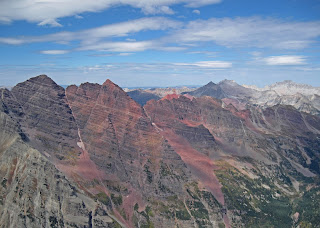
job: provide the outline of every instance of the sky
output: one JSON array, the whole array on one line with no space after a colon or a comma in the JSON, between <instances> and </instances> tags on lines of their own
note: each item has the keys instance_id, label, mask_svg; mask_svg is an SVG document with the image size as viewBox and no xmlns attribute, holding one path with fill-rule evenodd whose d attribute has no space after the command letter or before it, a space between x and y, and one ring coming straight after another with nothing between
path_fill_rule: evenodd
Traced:
<instances>
[{"instance_id":1,"label":"sky","mask_svg":"<svg viewBox=\"0 0 320 228\"><path fill-rule=\"evenodd\" d=\"M107 78L122 87L155 86L203 85L210 81L218 82L224 79L234 80L240 84L253 84L261 87L279 81L288 80L320 87L320 0L154 0L14 0L0 0L0 85L11 86L30 78L44 73L61 85L78 84L89 82L103 83Z\"/></svg>"}]
</instances>

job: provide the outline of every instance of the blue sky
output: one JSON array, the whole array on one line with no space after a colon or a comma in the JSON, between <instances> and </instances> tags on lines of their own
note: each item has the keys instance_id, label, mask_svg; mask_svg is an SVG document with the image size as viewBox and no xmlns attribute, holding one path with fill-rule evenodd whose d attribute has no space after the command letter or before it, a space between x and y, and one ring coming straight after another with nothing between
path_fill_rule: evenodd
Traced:
<instances>
[{"instance_id":1,"label":"blue sky","mask_svg":"<svg viewBox=\"0 0 320 228\"><path fill-rule=\"evenodd\" d=\"M210 81L218 82L224 79L232 79L241 84L253 84L261 86L279 81L288 80L320 86L320 0L261 0L140 0L101 0L97 1L87 0L78 1L72 0L0 0L0 85L12 86L31 77L41 74L46 74L60 84L79 84L86 81L102 83L108 78L123 87L150 86L201 85Z\"/></svg>"}]
</instances>

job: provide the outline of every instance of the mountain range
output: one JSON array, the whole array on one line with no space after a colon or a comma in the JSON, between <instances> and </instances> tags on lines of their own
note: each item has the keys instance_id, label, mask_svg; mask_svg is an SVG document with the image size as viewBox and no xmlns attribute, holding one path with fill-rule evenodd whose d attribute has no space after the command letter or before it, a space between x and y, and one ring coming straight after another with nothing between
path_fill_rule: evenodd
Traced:
<instances>
[{"instance_id":1,"label":"mountain range","mask_svg":"<svg viewBox=\"0 0 320 228\"><path fill-rule=\"evenodd\" d=\"M202 87L180 90L176 90L169 88L165 89L167 91L171 91L171 93L182 94L188 94L195 97L208 96L223 100L227 104L233 103L232 104L239 109L244 109L248 108L247 105L265 107L271 107L279 104L284 105L290 105L301 111L318 115L320 114L320 88L309 86L311 85L299 84L288 80L286 81L280 82L261 88L254 86L244 85L242 86L231 80L223 80L217 84L210 82ZM142 105L146 104L147 101L153 99L158 100L170 93L157 93L155 97L155 92L148 90L143 90L130 90L128 93L132 98ZM159 90L165 90L163 89L156 89Z\"/></svg>"},{"instance_id":2,"label":"mountain range","mask_svg":"<svg viewBox=\"0 0 320 228\"><path fill-rule=\"evenodd\" d=\"M0 227L227 227L320 227L320 166L320 144L319 89L286 81L261 89L250 86L241 86L233 81L225 80L217 84L211 82L203 87L170 93L155 94L149 91L126 92L108 79L102 85L88 82L63 88L46 75L41 75L18 84L10 90L0 88Z\"/></svg>"}]
</instances>

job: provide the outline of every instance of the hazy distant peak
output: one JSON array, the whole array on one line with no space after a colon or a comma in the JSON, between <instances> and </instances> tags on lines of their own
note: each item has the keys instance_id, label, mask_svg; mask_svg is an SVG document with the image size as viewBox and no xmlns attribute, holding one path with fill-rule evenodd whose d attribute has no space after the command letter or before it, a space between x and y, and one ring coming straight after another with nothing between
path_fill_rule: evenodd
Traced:
<instances>
[{"instance_id":1,"label":"hazy distant peak","mask_svg":"<svg viewBox=\"0 0 320 228\"><path fill-rule=\"evenodd\" d=\"M213 82L211 81L207 84L206 85L208 86L217 85Z\"/></svg>"},{"instance_id":2,"label":"hazy distant peak","mask_svg":"<svg viewBox=\"0 0 320 228\"><path fill-rule=\"evenodd\" d=\"M279 82L273 83L275 84L268 85L262 88L260 88L254 85L243 85L243 87L244 87L260 91L275 91L277 94L282 95L292 95L300 93L298 94L307 95L305 96L316 94L320 95L320 87L314 87L310 85L297 83L293 81L289 80L284 80L286 81Z\"/></svg>"},{"instance_id":3,"label":"hazy distant peak","mask_svg":"<svg viewBox=\"0 0 320 228\"><path fill-rule=\"evenodd\" d=\"M225 80L220 81L218 84L222 85L221 84L238 85L234 80L223 79Z\"/></svg>"}]
</instances>

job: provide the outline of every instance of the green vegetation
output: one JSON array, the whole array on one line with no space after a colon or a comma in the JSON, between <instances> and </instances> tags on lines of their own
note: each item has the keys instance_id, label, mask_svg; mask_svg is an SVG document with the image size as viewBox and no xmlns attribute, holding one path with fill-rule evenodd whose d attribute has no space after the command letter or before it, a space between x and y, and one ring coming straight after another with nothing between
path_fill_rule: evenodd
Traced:
<instances>
[{"instance_id":1,"label":"green vegetation","mask_svg":"<svg viewBox=\"0 0 320 228\"><path fill-rule=\"evenodd\" d=\"M262 177L259 179L252 179L242 174L236 169L228 164L223 162L222 169L216 171L216 174L223 186L222 190L225 196L226 203L229 210L232 210L240 216L247 227L292 227L292 222L291 216L292 212L292 206L289 197L281 193L275 185L266 178ZM267 185L271 188L263 187ZM266 184L263 186L262 183Z\"/></svg>"},{"instance_id":2,"label":"green vegetation","mask_svg":"<svg viewBox=\"0 0 320 228\"><path fill-rule=\"evenodd\" d=\"M117 196L116 196L113 194L111 194L111 198L113 203L114 203L115 206L120 206L122 203L122 196L121 195Z\"/></svg>"},{"instance_id":3,"label":"green vegetation","mask_svg":"<svg viewBox=\"0 0 320 228\"><path fill-rule=\"evenodd\" d=\"M122 227L118 222L113 219L112 218L113 223L112 221L112 226L110 227L117 228L122 228Z\"/></svg>"},{"instance_id":4,"label":"green vegetation","mask_svg":"<svg viewBox=\"0 0 320 228\"><path fill-rule=\"evenodd\" d=\"M2 187L6 188L7 179L5 177L1 183Z\"/></svg>"},{"instance_id":5,"label":"green vegetation","mask_svg":"<svg viewBox=\"0 0 320 228\"><path fill-rule=\"evenodd\" d=\"M190 211L193 217L195 217L197 219L204 219L209 220L209 215L207 210L201 201L187 201L187 204Z\"/></svg>"},{"instance_id":6,"label":"green vegetation","mask_svg":"<svg viewBox=\"0 0 320 228\"><path fill-rule=\"evenodd\" d=\"M162 162L161 161L160 170L160 175L163 177L168 176L172 176L173 174L172 172L167 165Z\"/></svg>"},{"instance_id":7,"label":"green vegetation","mask_svg":"<svg viewBox=\"0 0 320 228\"><path fill-rule=\"evenodd\" d=\"M59 225L56 217L54 216L50 216L49 219L50 223L50 227L53 228L58 228L59 226L57 225Z\"/></svg>"},{"instance_id":8,"label":"green vegetation","mask_svg":"<svg viewBox=\"0 0 320 228\"><path fill-rule=\"evenodd\" d=\"M150 219L150 217L154 217L154 215L151 209L151 207L147 206L144 212L143 210L140 214L141 215L145 217L147 221L147 223L145 224L143 224L139 227L144 228L155 228L154 225Z\"/></svg>"},{"instance_id":9,"label":"green vegetation","mask_svg":"<svg viewBox=\"0 0 320 228\"><path fill-rule=\"evenodd\" d=\"M126 220L128 219L127 216L126 212L125 211L123 207L120 211L120 215Z\"/></svg>"},{"instance_id":10,"label":"green vegetation","mask_svg":"<svg viewBox=\"0 0 320 228\"><path fill-rule=\"evenodd\" d=\"M186 209L182 209L184 210L180 210L176 211L176 217L180 220L190 220L191 218L190 214L189 213Z\"/></svg>"},{"instance_id":11,"label":"green vegetation","mask_svg":"<svg viewBox=\"0 0 320 228\"><path fill-rule=\"evenodd\" d=\"M153 174L150 172L149 167L150 166L146 165L145 164L144 169L145 174L146 172L147 178L148 183L152 183L153 179Z\"/></svg>"},{"instance_id":12,"label":"green vegetation","mask_svg":"<svg viewBox=\"0 0 320 228\"><path fill-rule=\"evenodd\" d=\"M315 187L310 189L310 190L305 192L301 198L295 201L297 205L296 210L300 215L299 219L299 223L301 227L320 227L320 187Z\"/></svg>"},{"instance_id":13,"label":"green vegetation","mask_svg":"<svg viewBox=\"0 0 320 228\"><path fill-rule=\"evenodd\" d=\"M96 196L95 194L95 198L107 206L111 207L109 206L111 206L111 202L109 197L103 192L98 193Z\"/></svg>"}]
</instances>

